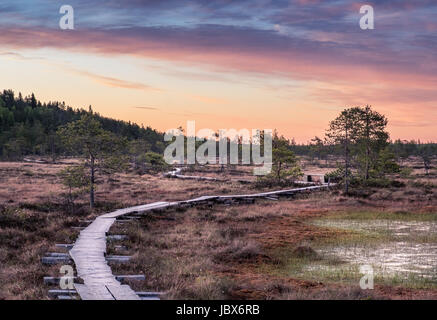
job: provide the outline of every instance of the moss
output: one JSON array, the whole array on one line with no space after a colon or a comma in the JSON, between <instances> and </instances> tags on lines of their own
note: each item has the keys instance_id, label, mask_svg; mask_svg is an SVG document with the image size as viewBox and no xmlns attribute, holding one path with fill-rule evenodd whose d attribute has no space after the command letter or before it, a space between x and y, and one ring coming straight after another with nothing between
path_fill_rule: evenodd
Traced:
<instances>
[{"instance_id":1,"label":"moss","mask_svg":"<svg viewBox=\"0 0 437 320\"><path fill-rule=\"evenodd\" d=\"M266 262L259 266L259 271L276 276L306 280L357 285L362 275L359 271L360 263L347 263L341 260L341 255L326 254L333 249L340 248L347 250L363 249L370 252L374 248L380 248L383 244L404 243L431 245L437 243L437 234L430 232L406 232L399 235L388 228L384 228L382 224L381 228L360 229L344 230L338 233L332 232L332 236L311 241L310 245L315 254L311 255L295 255L296 247L286 246L272 250L269 254L279 263ZM334 226L339 222L350 221L353 226L361 223L365 224L375 220L386 220L389 225L397 222L411 224L411 222L418 223L435 222L437 215L433 213L420 214L402 211L394 212L374 211L336 212L324 219L312 221L321 228L335 230ZM437 276L428 273L418 274L411 272L385 272L380 266L374 265L375 275L374 283L418 289L437 289Z\"/></svg>"}]
</instances>

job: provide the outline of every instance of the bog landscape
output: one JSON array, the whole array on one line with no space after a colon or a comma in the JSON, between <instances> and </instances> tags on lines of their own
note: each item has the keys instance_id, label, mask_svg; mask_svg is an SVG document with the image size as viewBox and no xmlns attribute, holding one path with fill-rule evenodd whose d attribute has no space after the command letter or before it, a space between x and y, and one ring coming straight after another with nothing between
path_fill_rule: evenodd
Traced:
<instances>
[{"instance_id":1,"label":"bog landscape","mask_svg":"<svg viewBox=\"0 0 437 320\"><path fill-rule=\"evenodd\" d=\"M346 109L328 124L326 137L312 139L310 144L296 144L275 132L273 136L272 169L268 176L253 176L253 164L167 164L162 156L165 146L162 132L103 117L91 110L76 110L59 103L40 103L33 95L23 98L6 89L0 96L0 111L2 128L0 214L1 261L0 294L2 299L78 299L87 295L74 287L88 284L74 271L72 289L59 289L62 265L75 266L80 260L70 253L80 235L101 215L121 209L153 203L173 204L148 210L138 208L117 217L107 232L105 256L113 275L144 299L419 299L437 298L437 197L436 144L411 141L389 141L385 129L387 118L369 107ZM363 265L372 267L373 289L359 287ZM196 146L205 141L197 139Z\"/></svg>"}]
</instances>

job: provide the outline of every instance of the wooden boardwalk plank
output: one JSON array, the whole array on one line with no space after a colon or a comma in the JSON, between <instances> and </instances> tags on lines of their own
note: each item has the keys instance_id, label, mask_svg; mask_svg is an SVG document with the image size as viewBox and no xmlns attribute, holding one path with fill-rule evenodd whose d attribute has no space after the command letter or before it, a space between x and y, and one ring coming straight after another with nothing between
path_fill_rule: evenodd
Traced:
<instances>
[{"instance_id":1,"label":"wooden boardwalk plank","mask_svg":"<svg viewBox=\"0 0 437 320\"><path fill-rule=\"evenodd\" d=\"M140 300L140 297L127 285L108 285L107 288L116 300Z\"/></svg>"}]
</instances>

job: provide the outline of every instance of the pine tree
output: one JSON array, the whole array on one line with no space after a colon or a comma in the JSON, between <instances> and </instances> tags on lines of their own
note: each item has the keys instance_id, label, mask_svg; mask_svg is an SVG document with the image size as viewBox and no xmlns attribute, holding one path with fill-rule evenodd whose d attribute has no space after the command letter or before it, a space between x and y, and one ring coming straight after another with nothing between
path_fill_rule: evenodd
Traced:
<instances>
[{"instance_id":1,"label":"pine tree","mask_svg":"<svg viewBox=\"0 0 437 320\"><path fill-rule=\"evenodd\" d=\"M90 207L93 208L95 204L95 190L96 176L98 173L103 174L111 173L123 169L127 162L126 158L123 157L126 140L119 138L110 132L102 129L100 122L93 118L92 114L85 114L78 120L68 124L57 131L64 144L73 152L84 158L84 165L89 168L89 179Z\"/></svg>"}]
</instances>

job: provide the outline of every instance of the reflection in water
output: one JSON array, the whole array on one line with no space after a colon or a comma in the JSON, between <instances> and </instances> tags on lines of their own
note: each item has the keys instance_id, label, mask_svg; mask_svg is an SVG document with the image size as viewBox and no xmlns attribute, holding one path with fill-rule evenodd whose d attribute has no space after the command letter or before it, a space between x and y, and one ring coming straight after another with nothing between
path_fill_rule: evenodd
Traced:
<instances>
[{"instance_id":1,"label":"reflection in water","mask_svg":"<svg viewBox=\"0 0 437 320\"><path fill-rule=\"evenodd\" d=\"M376 244L366 244L365 241L352 244L325 247L320 249L319 253L329 258L335 258L350 263L360 265L369 264L376 268L380 275L401 275L406 276L413 274L426 278L430 278L437 279L437 244L434 239L437 234L437 222L400 221L382 220L324 220L315 222L316 225L320 226L367 232L378 234L388 234L390 241ZM425 240L428 236L431 241L418 242L414 240L419 237ZM312 270L317 266L312 266Z\"/></svg>"}]
</instances>

